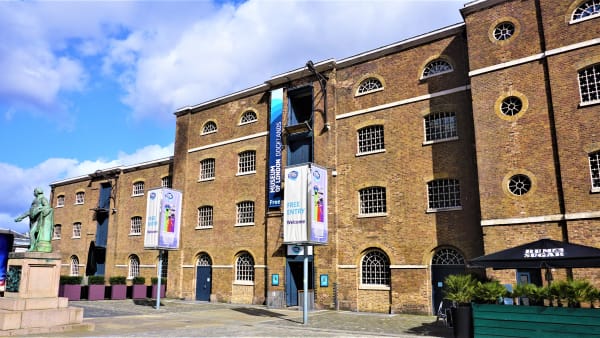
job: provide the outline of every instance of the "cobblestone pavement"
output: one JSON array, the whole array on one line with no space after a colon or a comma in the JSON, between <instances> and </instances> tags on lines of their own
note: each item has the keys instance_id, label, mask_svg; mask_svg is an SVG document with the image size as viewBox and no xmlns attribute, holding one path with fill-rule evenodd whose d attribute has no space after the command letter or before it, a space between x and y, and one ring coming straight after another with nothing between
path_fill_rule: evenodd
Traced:
<instances>
[{"instance_id":1,"label":"cobblestone pavement","mask_svg":"<svg viewBox=\"0 0 600 338\"><path fill-rule=\"evenodd\" d=\"M302 311L286 309L273 309L263 306L201 302L167 299L163 299L159 308L155 308L156 300L127 300L119 301L110 300L98 301L71 301L68 306L84 307L84 323L94 323L94 331L75 331L45 334L44 337L217 337L362 337L377 336L412 337L416 336L435 337L452 337L452 329L445 327L441 321L436 323L436 317L427 316L396 314L392 315L323 310L309 312L308 322L304 325Z\"/></svg>"}]
</instances>

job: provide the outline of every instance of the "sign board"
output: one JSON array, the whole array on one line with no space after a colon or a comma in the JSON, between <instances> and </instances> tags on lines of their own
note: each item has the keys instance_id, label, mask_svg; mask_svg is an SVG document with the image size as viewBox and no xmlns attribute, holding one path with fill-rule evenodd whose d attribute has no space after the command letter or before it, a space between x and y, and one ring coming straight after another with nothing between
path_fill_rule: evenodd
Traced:
<instances>
[{"instance_id":1,"label":"sign board","mask_svg":"<svg viewBox=\"0 0 600 338\"><path fill-rule=\"evenodd\" d=\"M285 168L284 212L284 243L289 244L326 244L328 240L327 191L327 170L314 164L306 164Z\"/></svg>"},{"instance_id":2,"label":"sign board","mask_svg":"<svg viewBox=\"0 0 600 338\"><path fill-rule=\"evenodd\" d=\"M281 166L283 144L282 143L282 132L283 94L283 88L271 91L270 117L269 132L269 170L268 193L268 208L280 208L281 204L281 186L282 164Z\"/></svg>"},{"instance_id":3,"label":"sign board","mask_svg":"<svg viewBox=\"0 0 600 338\"><path fill-rule=\"evenodd\" d=\"M168 188L158 188L147 191L147 207L145 228L144 249L174 250L179 250L181 217L182 195L179 191Z\"/></svg>"}]
</instances>

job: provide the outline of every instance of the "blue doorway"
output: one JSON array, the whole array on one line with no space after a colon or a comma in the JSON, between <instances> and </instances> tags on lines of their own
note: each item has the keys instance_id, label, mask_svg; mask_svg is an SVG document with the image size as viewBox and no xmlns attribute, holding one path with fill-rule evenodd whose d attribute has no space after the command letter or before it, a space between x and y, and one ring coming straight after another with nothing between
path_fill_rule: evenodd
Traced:
<instances>
[{"instance_id":1,"label":"blue doorway","mask_svg":"<svg viewBox=\"0 0 600 338\"><path fill-rule=\"evenodd\" d=\"M212 270L211 266L197 266L196 281L196 300L203 301L210 301L211 288L212 282Z\"/></svg>"},{"instance_id":2,"label":"blue doorway","mask_svg":"<svg viewBox=\"0 0 600 338\"><path fill-rule=\"evenodd\" d=\"M304 258L304 256L288 256L286 262L286 300L287 306L298 306L298 291L303 289ZM314 288L313 256L308 256L308 286L309 290L315 289Z\"/></svg>"}]
</instances>

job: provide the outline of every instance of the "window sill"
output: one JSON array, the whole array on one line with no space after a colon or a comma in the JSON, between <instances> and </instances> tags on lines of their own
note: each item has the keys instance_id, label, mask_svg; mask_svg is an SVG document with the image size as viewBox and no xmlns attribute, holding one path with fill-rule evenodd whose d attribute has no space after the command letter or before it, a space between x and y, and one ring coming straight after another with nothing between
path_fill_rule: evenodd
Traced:
<instances>
[{"instance_id":1,"label":"window sill","mask_svg":"<svg viewBox=\"0 0 600 338\"><path fill-rule=\"evenodd\" d=\"M62 238L58 237L53 237L52 240L59 240Z\"/></svg>"},{"instance_id":2,"label":"window sill","mask_svg":"<svg viewBox=\"0 0 600 338\"><path fill-rule=\"evenodd\" d=\"M376 285L360 284L359 289L364 290L377 290L388 291L390 290L390 286L384 285Z\"/></svg>"},{"instance_id":3,"label":"window sill","mask_svg":"<svg viewBox=\"0 0 600 338\"><path fill-rule=\"evenodd\" d=\"M592 100L594 101L580 102L579 107L580 108L587 107L600 104L600 100Z\"/></svg>"},{"instance_id":4,"label":"window sill","mask_svg":"<svg viewBox=\"0 0 600 338\"><path fill-rule=\"evenodd\" d=\"M240 173L241 172L236 173L236 176L243 176L256 174L256 171L248 171L250 172L246 172Z\"/></svg>"},{"instance_id":5,"label":"window sill","mask_svg":"<svg viewBox=\"0 0 600 338\"><path fill-rule=\"evenodd\" d=\"M431 75L423 76L419 79L422 81L435 77L445 74L447 74L452 72L455 70L445 70L447 71L438 72Z\"/></svg>"},{"instance_id":6,"label":"window sill","mask_svg":"<svg viewBox=\"0 0 600 338\"><path fill-rule=\"evenodd\" d=\"M372 214L360 214L356 217L359 218L367 218L382 217L386 217L389 215L386 213L374 213Z\"/></svg>"},{"instance_id":7,"label":"window sill","mask_svg":"<svg viewBox=\"0 0 600 338\"><path fill-rule=\"evenodd\" d=\"M254 223L237 223L233 226L238 227L254 226L256 224Z\"/></svg>"},{"instance_id":8,"label":"window sill","mask_svg":"<svg viewBox=\"0 0 600 338\"><path fill-rule=\"evenodd\" d=\"M433 213L451 211L455 211L462 210L462 206L460 206L458 207L441 208L437 208L431 209L433 208L428 208L426 212L429 213Z\"/></svg>"},{"instance_id":9,"label":"window sill","mask_svg":"<svg viewBox=\"0 0 600 338\"><path fill-rule=\"evenodd\" d=\"M198 230L214 229L213 228L213 226L197 226L193 229Z\"/></svg>"},{"instance_id":10,"label":"window sill","mask_svg":"<svg viewBox=\"0 0 600 338\"><path fill-rule=\"evenodd\" d=\"M62 208L65 206L63 205L56 205L56 208Z\"/></svg>"},{"instance_id":11,"label":"window sill","mask_svg":"<svg viewBox=\"0 0 600 338\"><path fill-rule=\"evenodd\" d=\"M70 238L74 239L79 239L82 237L78 236L74 236Z\"/></svg>"},{"instance_id":12,"label":"window sill","mask_svg":"<svg viewBox=\"0 0 600 338\"><path fill-rule=\"evenodd\" d=\"M82 202L80 203L74 203L74 205L81 205L85 204Z\"/></svg>"},{"instance_id":13,"label":"window sill","mask_svg":"<svg viewBox=\"0 0 600 338\"><path fill-rule=\"evenodd\" d=\"M132 194L131 197L139 197L144 196L143 192L142 194Z\"/></svg>"},{"instance_id":14,"label":"window sill","mask_svg":"<svg viewBox=\"0 0 600 338\"><path fill-rule=\"evenodd\" d=\"M215 179L215 177L210 177L212 178L199 179L198 182L203 182L214 181Z\"/></svg>"},{"instance_id":15,"label":"window sill","mask_svg":"<svg viewBox=\"0 0 600 338\"><path fill-rule=\"evenodd\" d=\"M355 156L357 157L369 155L381 153L385 153L386 151L385 149L381 149L379 150L372 151L366 152L356 153Z\"/></svg>"},{"instance_id":16,"label":"window sill","mask_svg":"<svg viewBox=\"0 0 600 338\"><path fill-rule=\"evenodd\" d=\"M254 123L258 122L256 121L258 120L255 120L247 122L242 122L237 125L241 126L246 125Z\"/></svg>"},{"instance_id":17,"label":"window sill","mask_svg":"<svg viewBox=\"0 0 600 338\"><path fill-rule=\"evenodd\" d=\"M595 187L591 189L590 192L591 193L593 194L600 193L600 187Z\"/></svg>"},{"instance_id":18,"label":"window sill","mask_svg":"<svg viewBox=\"0 0 600 338\"><path fill-rule=\"evenodd\" d=\"M361 93L357 93L356 92L355 97L359 97L374 93L379 92L384 90L384 87L380 88L379 88L365 92Z\"/></svg>"},{"instance_id":19,"label":"window sill","mask_svg":"<svg viewBox=\"0 0 600 338\"><path fill-rule=\"evenodd\" d=\"M453 137L441 139L426 141L425 141L421 144L424 146L433 144L442 143L446 142L455 141L459 139L457 135L456 137Z\"/></svg>"},{"instance_id":20,"label":"window sill","mask_svg":"<svg viewBox=\"0 0 600 338\"><path fill-rule=\"evenodd\" d=\"M212 130L214 131L202 132L201 134L202 136L207 135L208 135L212 134L217 133L218 130Z\"/></svg>"},{"instance_id":21,"label":"window sill","mask_svg":"<svg viewBox=\"0 0 600 338\"><path fill-rule=\"evenodd\" d=\"M575 20L571 20L569 21L569 25L575 24L589 20L600 17L600 15L596 14L595 15L591 15L580 19Z\"/></svg>"},{"instance_id":22,"label":"window sill","mask_svg":"<svg viewBox=\"0 0 600 338\"><path fill-rule=\"evenodd\" d=\"M141 233L129 233L129 236L141 236Z\"/></svg>"},{"instance_id":23,"label":"window sill","mask_svg":"<svg viewBox=\"0 0 600 338\"><path fill-rule=\"evenodd\" d=\"M236 285L240 285L253 286L255 285L254 281L239 281L237 280L232 284Z\"/></svg>"}]
</instances>

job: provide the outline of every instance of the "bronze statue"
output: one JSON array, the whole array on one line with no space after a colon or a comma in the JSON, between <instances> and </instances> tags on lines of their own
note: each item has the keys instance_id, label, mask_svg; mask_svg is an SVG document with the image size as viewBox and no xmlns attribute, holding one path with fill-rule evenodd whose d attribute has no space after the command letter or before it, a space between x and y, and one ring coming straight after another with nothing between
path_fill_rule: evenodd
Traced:
<instances>
[{"instance_id":1,"label":"bronze statue","mask_svg":"<svg viewBox=\"0 0 600 338\"><path fill-rule=\"evenodd\" d=\"M44 196L44 191L40 188L34 188L34 194L35 198L32 202L29 210L15 219L16 222L20 222L24 218L29 217L30 223L30 246L28 251L45 252L52 252L52 246L51 241L53 233L54 224L53 215L53 210L48 201Z\"/></svg>"}]
</instances>

